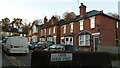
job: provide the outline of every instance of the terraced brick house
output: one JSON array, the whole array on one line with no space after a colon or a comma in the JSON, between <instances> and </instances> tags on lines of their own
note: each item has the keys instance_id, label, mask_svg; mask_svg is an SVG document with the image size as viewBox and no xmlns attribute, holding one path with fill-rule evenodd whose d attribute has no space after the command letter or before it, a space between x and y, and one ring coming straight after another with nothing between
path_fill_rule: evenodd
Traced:
<instances>
[{"instance_id":1,"label":"terraced brick house","mask_svg":"<svg viewBox=\"0 0 120 68\"><path fill-rule=\"evenodd\" d=\"M55 40L53 38L57 39L56 40L56 43L65 44L69 44L73 45L78 46L82 49L80 50L89 51L98 51L98 47L101 46L113 46L113 47L117 46L118 42L120 39L120 20L117 19L107 15L102 12L104 11L91 10L93 11L86 12L86 7L82 2L80 8L79 6L80 11L80 15L76 16L77 17L69 21L67 21L61 20L53 24L50 22L46 23L41 26L41 28L39 28L39 34L38 34L40 39L44 39L48 41L48 40L50 41L54 41L55 43ZM55 29L55 34L54 31L54 27Z\"/></svg>"},{"instance_id":2,"label":"terraced brick house","mask_svg":"<svg viewBox=\"0 0 120 68\"><path fill-rule=\"evenodd\" d=\"M41 41L53 41L53 42L58 44L59 42L60 44L60 27L58 23L61 23L62 21L63 20L58 21L54 16L48 21L48 20L45 16L44 20L44 24L40 26L38 26L39 30L38 34L39 32L38 36L39 34L39 36L38 40Z\"/></svg>"}]
</instances>

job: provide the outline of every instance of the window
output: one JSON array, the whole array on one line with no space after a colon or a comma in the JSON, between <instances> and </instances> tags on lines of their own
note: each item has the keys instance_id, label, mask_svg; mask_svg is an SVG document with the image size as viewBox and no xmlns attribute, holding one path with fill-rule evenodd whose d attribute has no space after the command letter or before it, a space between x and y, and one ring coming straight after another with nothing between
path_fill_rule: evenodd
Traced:
<instances>
[{"instance_id":1,"label":"window","mask_svg":"<svg viewBox=\"0 0 120 68\"><path fill-rule=\"evenodd\" d=\"M22 28L19 28L18 31L21 32L23 31Z\"/></svg>"},{"instance_id":2,"label":"window","mask_svg":"<svg viewBox=\"0 0 120 68\"><path fill-rule=\"evenodd\" d=\"M53 33L55 33L55 26L53 29Z\"/></svg>"},{"instance_id":3,"label":"window","mask_svg":"<svg viewBox=\"0 0 120 68\"><path fill-rule=\"evenodd\" d=\"M33 29L33 33L37 32L38 30L34 24Z\"/></svg>"},{"instance_id":4,"label":"window","mask_svg":"<svg viewBox=\"0 0 120 68\"><path fill-rule=\"evenodd\" d=\"M44 29L44 35L46 35L46 29Z\"/></svg>"},{"instance_id":5,"label":"window","mask_svg":"<svg viewBox=\"0 0 120 68\"><path fill-rule=\"evenodd\" d=\"M32 36L32 42L37 42L37 36Z\"/></svg>"},{"instance_id":6,"label":"window","mask_svg":"<svg viewBox=\"0 0 120 68\"><path fill-rule=\"evenodd\" d=\"M95 17L91 17L90 20L90 28L95 28Z\"/></svg>"},{"instance_id":7,"label":"window","mask_svg":"<svg viewBox=\"0 0 120 68\"><path fill-rule=\"evenodd\" d=\"M83 21L85 20L80 20L80 30L83 30Z\"/></svg>"},{"instance_id":8,"label":"window","mask_svg":"<svg viewBox=\"0 0 120 68\"><path fill-rule=\"evenodd\" d=\"M90 35L80 35L79 38L79 45L82 46L90 46Z\"/></svg>"},{"instance_id":9,"label":"window","mask_svg":"<svg viewBox=\"0 0 120 68\"><path fill-rule=\"evenodd\" d=\"M65 44L65 42L64 37L61 37L61 44Z\"/></svg>"},{"instance_id":10,"label":"window","mask_svg":"<svg viewBox=\"0 0 120 68\"><path fill-rule=\"evenodd\" d=\"M70 32L73 32L73 23L70 23Z\"/></svg>"},{"instance_id":11,"label":"window","mask_svg":"<svg viewBox=\"0 0 120 68\"><path fill-rule=\"evenodd\" d=\"M118 28L118 20L116 23L116 28Z\"/></svg>"},{"instance_id":12,"label":"window","mask_svg":"<svg viewBox=\"0 0 120 68\"><path fill-rule=\"evenodd\" d=\"M68 41L68 38L66 38L66 41Z\"/></svg>"},{"instance_id":13,"label":"window","mask_svg":"<svg viewBox=\"0 0 120 68\"><path fill-rule=\"evenodd\" d=\"M39 38L39 41L45 41L45 38Z\"/></svg>"},{"instance_id":14,"label":"window","mask_svg":"<svg viewBox=\"0 0 120 68\"><path fill-rule=\"evenodd\" d=\"M63 30L64 28L63 33L66 33L66 25L64 25L64 26Z\"/></svg>"},{"instance_id":15,"label":"window","mask_svg":"<svg viewBox=\"0 0 120 68\"><path fill-rule=\"evenodd\" d=\"M47 37L47 41L52 41L52 37Z\"/></svg>"},{"instance_id":16,"label":"window","mask_svg":"<svg viewBox=\"0 0 120 68\"><path fill-rule=\"evenodd\" d=\"M43 33L43 32L41 29L41 37Z\"/></svg>"},{"instance_id":17,"label":"window","mask_svg":"<svg viewBox=\"0 0 120 68\"><path fill-rule=\"evenodd\" d=\"M56 43L56 36L53 36L54 40L55 45Z\"/></svg>"},{"instance_id":18,"label":"window","mask_svg":"<svg viewBox=\"0 0 120 68\"><path fill-rule=\"evenodd\" d=\"M70 37L70 44L73 45L73 37Z\"/></svg>"},{"instance_id":19,"label":"window","mask_svg":"<svg viewBox=\"0 0 120 68\"><path fill-rule=\"evenodd\" d=\"M73 45L73 37L69 36L71 37L65 37L65 44L68 44Z\"/></svg>"},{"instance_id":20,"label":"window","mask_svg":"<svg viewBox=\"0 0 120 68\"><path fill-rule=\"evenodd\" d=\"M49 27L49 35L51 33L51 29Z\"/></svg>"}]
</instances>

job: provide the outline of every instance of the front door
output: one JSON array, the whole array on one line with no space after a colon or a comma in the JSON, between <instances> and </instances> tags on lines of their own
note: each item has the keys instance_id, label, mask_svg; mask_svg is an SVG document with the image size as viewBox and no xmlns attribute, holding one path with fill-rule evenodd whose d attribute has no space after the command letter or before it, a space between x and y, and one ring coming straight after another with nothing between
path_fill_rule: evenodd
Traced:
<instances>
[{"instance_id":1,"label":"front door","mask_svg":"<svg viewBox=\"0 0 120 68\"><path fill-rule=\"evenodd\" d=\"M99 41L99 35L94 35L94 51L98 51Z\"/></svg>"}]
</instances>

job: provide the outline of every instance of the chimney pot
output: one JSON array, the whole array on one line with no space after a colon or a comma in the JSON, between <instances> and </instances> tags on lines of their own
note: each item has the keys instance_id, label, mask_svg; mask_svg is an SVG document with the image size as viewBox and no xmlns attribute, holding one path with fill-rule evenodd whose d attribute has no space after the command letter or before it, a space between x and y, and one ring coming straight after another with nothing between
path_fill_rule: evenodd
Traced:
<instances>
[{"instance_id":1,"label":"chimney pot","mask_svg":"<svg viewBox=\"0 0 120 68\"><path fill-rule=\"evenodd\" d=\"M48 20L46 15L44 19L44 24L46 24Z\"/></svg>"},{"instance_id":2,"label":"chimney pot","mask_svg":"<svg viewBox=\"0 0 120 68\"><path fill-rule=\"evenodd\" d=\"M101 10L100 13L103 13L103 10Z\"/></svg>"},{"instance_id":3,"label":"chimney pot","mask_svg":"<svg viewBox=\"0 0 120 68\"><path fill-rule=\"evenodd\" d=\"M81 6L83 6L83 3L81 3Z\"/></svg>"}]
</instances>

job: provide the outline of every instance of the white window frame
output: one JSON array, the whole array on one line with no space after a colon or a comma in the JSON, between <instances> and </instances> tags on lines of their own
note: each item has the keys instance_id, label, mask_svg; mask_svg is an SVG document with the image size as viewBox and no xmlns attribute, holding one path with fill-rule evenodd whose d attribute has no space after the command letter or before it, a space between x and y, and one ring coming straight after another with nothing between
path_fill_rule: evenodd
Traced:
<instances>
[{"instance_id":1,"label":"white window frame","mask_svg":"<svg viewBox=\"0 0 120 68\"><path fill-rule=\"evenodd\" d=\"M91 17L90 18L90 26L91 30L93 28L95 28L95 16Z\"/></svg>"},{"instance_id":2,"label":"white window frame","mask_svg":"<svg viewBox=\"0 0 120 68\"><path fill-rule=\"evenodd\" d=\"M55 33L55 29L56 27L54 25L53 29L53 33Z\"/></svg>"},{"instance_id":3,"label":"white window frame","mask_svg":"<svg viewBox=\"0 0 120 68\"><path fill-rule=\"evenodd\" d=\"M73 23L70 23L70 32L73 32Z\"/></svg>"},{"instance_id":4,"label":"white window frame","mask_svg":"<svg viewBox=\"0 0 120 68\"><path fill-rule=\"evenodd\" d=\"M37 36L32 36L32 42L37 42Z\"/></svg>"},{"instance_id":5,"label":"white window frame","mask_svg":"<svg viewBox=\"0 0 120 68\"><path fill-rule=\"evenodd\" d=\"M54 40L55 45L56 43L56 36L53 36Z\"/></svg>"},{"instance_id":6,"label":"white window frame","mask_svg":"<svg viewBox=\"0 0 120 68\"><path fill-rule=\"evenodd\" d=\"M49 34L51 34L51 28L49 28Z\"/></svg>"},{"instance_id":7,"label":"white window frame","mask_svg":"<svg viewBox=\"0 0 120 68\"><path fill-rule=\"evenodd\" d=\"M43 34L43 30L41 30L41 37Z\"/></svg>"},{"instance_id":8,"label":"white window frame","mask_svg":"<svg viewBox=\"0 0 120 68\"><path fill-rule=\"evenodd\" d=\"M117 21L116 22L116 28L120 27L119 26L118 24L120 23Z\"/></svg>"},{"instance_id":9,"label":"white window frame","mask_svg":"<svg viewBox=\"0 0 120 68\"><path fill-rule=\"evenodd\" d=\"M90 46L90 35L80 35L79 38L79 42L79 46ZM83 39L81 39L81 36L83 36ZM81 42L83 42L83 44L80 43ZM88 36L88 37L87 38L87 36Z\"/></svg>"},{"instance_id":10,"label":"white window frame","mask_svg":"<svg viewBox=\"0 0 120 68\"><path fill-rule=\"evenodd\" d=\"M66 33L66 25L64 25L63 28L63 33Z\"/></svg>"},{"instance_id":11,"label":"white window frame","mask_svg":"<svg viewBox=\"0 0 120 68\"><path fill-rule=\"evenodd\" d=\"M51 37L47 37L47 41L53 41L53 38Z\"/></svg>"},{"instance_id":12,"label":"white window frame","mask_svg":"<svg viewBox=\"0 0 120 68\"><path fill-rule=\"evenodd\" d=\"M37 28L34 24L33 29L33 33L37 32Z\"/></svg>"},{"instance_id":13,"label":"white window frame","mask_svg":"<svg viewBox=\"0 0 120 68\"><path fill-rule=\"evenodd\" d=\"M84 20L80 20L80 30L83 30L83 26L84 28L83 24Z\"/></svg>"},{"instance_id":14,"label":"white window frame","mask_svg":"<svg viewBox=\"0 0 120 68\"><path fill-rule=\"evenodd\" d=\"M44 29L44 35L46 35L46 29Z\"/></svg>"},{"instance_id":15,"label":"white window frame","mask_svg":"<svg viewBox=\"0 0 120 68\"><path fill-rule=\"evenodd\" d=\"M61 37L61 44L64 44L65 41L64 38L65 40L65 37ZM64 42L62 41L63 39L64 41Z\"/></svg>"},{"instance_id":16,"label":"white window frame","mask_svg":"<svg viewBox=\"0 0 120 68\"><path fill-rule=\"evenodd\" d=\"M40 41L45 41L45 38L39 38Z\"/></svg>"},{"instance_id":17,"label":"white window frame","mask_svg":"<svg viewBox=\"0 0 120 68\"><path fill-rule=\"evenodd\" d=\"M67 36L69 37L65 37L65 45L66 44L74 45L73 44L73 37L71 36ZM70 40L71 38L72 40L71 42ZM68 40L66 41L67 38Z\"/></svg>"}]
</instances>

